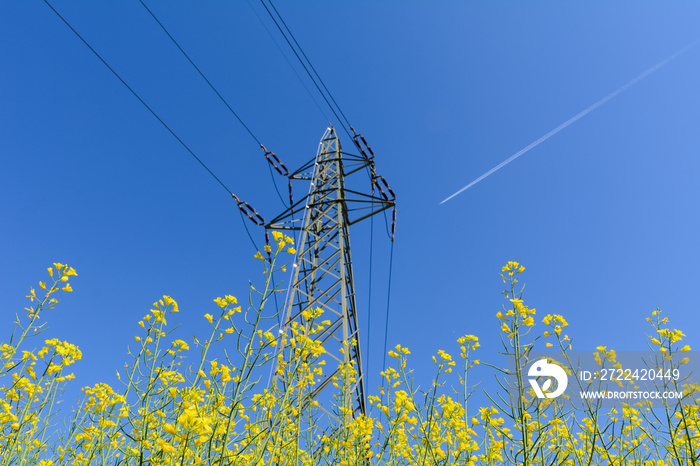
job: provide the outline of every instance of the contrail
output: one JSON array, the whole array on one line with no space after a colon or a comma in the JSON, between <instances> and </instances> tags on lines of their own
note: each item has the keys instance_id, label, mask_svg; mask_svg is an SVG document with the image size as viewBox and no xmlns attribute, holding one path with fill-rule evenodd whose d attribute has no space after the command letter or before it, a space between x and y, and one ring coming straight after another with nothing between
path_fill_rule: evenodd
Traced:
<instances>
[{"instance_id":1,"label":"contrail","mask_svg":"<svg viewBox=\"0 0 700 466\"><path fill-rule=\"evenodd\" d=\"M476 184L535 147L594 110L643 79L673 60L689 49L696 45L698 41L691 43L662 61L656 64L624 85L582 111L533 142L510 157L497 165L462 188L444 200L439 204L443 204Z\"/></svg>"}]
</instances>

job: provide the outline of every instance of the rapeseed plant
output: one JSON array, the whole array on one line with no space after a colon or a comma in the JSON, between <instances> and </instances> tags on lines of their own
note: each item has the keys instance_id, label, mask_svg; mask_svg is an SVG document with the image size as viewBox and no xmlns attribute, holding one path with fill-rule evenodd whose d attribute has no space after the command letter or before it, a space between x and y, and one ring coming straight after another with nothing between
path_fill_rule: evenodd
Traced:
<instances>
[{"instance_id":1,"label":"rapeseed plant","mask_svg":"<svg viewBox=\"0 0 700 466\"><path fill-rule=\"evenodd\" d=\"M214 311L203 316L210 329L207 335L191 344L171 336L179 305L170 295L158 299L139 322L124 370L117 373L121 388L99 383L82 389L82 399L65 425L56 425L56 407L67 384L74 378L69 367L81 359L80 348L59 339L40 340L46 325L37 320L56 306L60 293L71 292L70 278L78 274L73 268L58 262L48 269L49 280L30 290L26 316L17 318L8 341L0 341L0 465L338 465L342 466L397 465L502 465L581 466L585 465L680 466L697 464L700 447L700 411L696 397L700 387L674 379L662 378L660 389L683 391L685 400L664 400L662 408L653 408L647 403L620 403L618 407L604 412L600 400L585 400L578 406L563 398L539 399L527 383L524 369L536 344L561 352L561 368L581 390L592 382L580 380L568 355L572 345L564 315L546 315L538 326L536 309L527 306L517 285L525 267L510 261L502 269L506 304L496 315L504 351L515 363L509 368L486 364L502 374L500 391L487 394L493 405L474 407L469 403L477 384L470 385L469 371L482 361L475 354L480 345L478 336L465 335L457 339L454 349L440 349L432 359L436 370L428 389L415 388L409 363L410 349L399 345L389 351L390 365L381 372L381 386L368 398L369 414L353 416L348 401L337 395L332 406L337 422L322 416L322 407L310 397L326 370L332 369L332 382L339 392L355 380L358 371L351 363L327 369L324 348L314 337L330 324L316 308L303 311L304 324L294 323L286 335L276 330L276 309L269 313L270 299L280 291L273 284L273 274L286 268L284 254L296 254L293 239L274 231L275 245L254 256L263 262L264 283L259 290L252 287L245 309L232 294L214 299ZM658 358L654 363L661 371L673 371L689 361L673 357L690 351L682 331L668 327L668 319L657 308L648 319L654 329L648 344ZM621 367L614 350L601 345L594 354L600 371ZM265 384L265 372L274 367L277 383Z\"/></svg>"}]
</instances>

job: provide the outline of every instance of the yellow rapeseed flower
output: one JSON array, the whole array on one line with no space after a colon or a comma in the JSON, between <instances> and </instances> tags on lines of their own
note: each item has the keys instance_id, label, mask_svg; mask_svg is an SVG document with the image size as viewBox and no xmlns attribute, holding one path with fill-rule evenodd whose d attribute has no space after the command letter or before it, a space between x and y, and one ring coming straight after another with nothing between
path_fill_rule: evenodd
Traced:
<instances>
[{"instance_id":1,"label":"yellow rapeseed flower","mask_svg":"<svg viewBox=\"0 0 700 466\"><path fill-rule=\"evenodd\" d=\"M174 436L175 434L176 436L176 428L171 424L167 423L163 425L163 430L167 433Z\"/></svg>"},{"instance_id":2,"label":"yellow rapeseed flower","mask_svg":"<svg viewBox=\"0 0 700 466\"><path fill-rule=\"evenodd\" d=\"M517 262L511 261L509 261L506 265L502 267L502 272L510 271L518 268L521 265Z\"/></svg>"}]
</instances>

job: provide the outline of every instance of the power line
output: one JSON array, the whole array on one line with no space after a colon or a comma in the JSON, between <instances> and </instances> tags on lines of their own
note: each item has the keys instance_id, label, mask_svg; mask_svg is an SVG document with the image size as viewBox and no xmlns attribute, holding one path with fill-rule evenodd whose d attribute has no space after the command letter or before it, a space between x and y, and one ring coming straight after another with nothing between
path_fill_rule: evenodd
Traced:
<instances>
[{"instance_id":1,"label":"power line","mask_svg":"<svg viewBox=\"0 0 700 466\"><path fill-rule=\"evenodd\" d=\"M243 216L243 211L239 209L239 213L241 217L242 222L247 235L254 247L256 251L260 251L260 250L254 240L249 230L246 222L244 217Z\"/></svg>"},{"instance_id":2,"label":"power line","mask_svg":"<svg viewBox=\"0 0 700 466\"><path fill-rule=\"evenodd\" d=\"M365 373L366 383L369 387L370 359L371 323L372 283L373 249L373 245L374 215L370 219L370 236L369 259L368 286L367 324L367 332L366 355L367 359Z\"/></svg>"},{"instance_id":3,"label":"power line","mask_svg":"<svg viewBox=\"0 0 700 466\"><path fill-rule=\"evenodd\" d=\"M282 203L282 204L286 206L286 204L282 197L273 174L271 164L268 163L268 167L270 174L271 179L272 179L276 194ZM290 208L291 206L291 201L290 203Z\"/></svg>"},{"instance_id":4,"label":"power line","mask_svg":"<svg viewBox=\"0 0 700 466\"><path fill-rule=\"evenodd\" d=\"M388 340L389 316L391 293L391 282L393 267L393 263L394 243L392 240L390 248L389 274L388 279L388 283L387 302L385 320L384 347L383 355L382 370L386 369L387 344Z\"/></svg>"},{"instance_id":5,"label":"power line","mask_svg":"<svg viewBox=\"0 0 700 466\"><path fill-rule=\"evenodd\" d=\"M308 87L299 74L279 44L256 10L252 5L251 1L247 0L248 5L277 48L305 90L319 111L327 121L331 121L328 117L312 94Z\"/></svg>"},{"instance_id":6,"label":"power line","mask_svg":"<svg viewBox=\"0 0 700 466\"><path fill-rule=\"evenodd\" d=\"M310 60L308 58L303 50L303 49L296 39L292 32L274 5L272 0L268 0L268 1L281 21L287 31L289 32L290 36L299 49L301 53L306 60L313 71L318 78L321 84L333 102L336 106L348 125L351 126L349 121L340 107L334 98Z\"/></svg>"},{"instance_id":7,"label":"power line","mask_svg":"<svg viewBox=\"0 0 700 466\"><path fill-rule=\"evenodd\" d=\"M302 66L327 104L346 133L348 137L353 138L347 128L333 106L331 104L326 96L323 92L306 65L299 55L287 36L277 20L264 2L264 0L260 0L263 6L292 50Z\"/></svg>"},{"instance_id":8,"label":"power line","mask_svg":"<svg viewBox=\"0 0 700 466\"><path fill-rule=\"evenodd\" d=\"M145 3L143 0L138 0L142 5L178 49L203 79L222 102L257 143L262 146L260 141L211 82L204 74L155 14ZM325 84L297 41L272 2L270 0L270 4L288 32L313 71L347 123L350 124L347 118L335 100ZM318 85L289 41L270 11L263 3L266 9L289 45L297 56L326 102L329 106L349 136L350 135L335 111L328 101ZM296 72L293 66L292 68L323 115L327 117L313 97L310 92ZM272 179L278 195L281 199L277 185L271 172ZM253 10L258 19L262 22L254 9ZM272 38L272 36L263 23L263 25Z\"/></svg>"},{"instance_id":9,"label":"power line","mask_svg":"<svg viewBox=\"0 0 700 466\"><path fill-rule=\"evenodd\" d=\"M126 82L79 33L72 26L47 0L43 0L51 9L75 34L94 54L120 81L149 111L170 133L209 173L229 194L233 195L233 193L205 164L187 145L155 112Z\"/></svg>"},{"instance_id":10,"label":"power line","mask_svg":"<svg viewBox=\"0 0 700 466\"><path fill-rule=\"evenodd\" d=\"M137 99L168 131L189 153L226 191L230 195L237 200L235 195L194 152L155 112L128 84L106 61L53 6L48 0L44 0L45 3L63 22L93 53ZM258 249L250 234L243 218L241 217L245 228L251 241L256 249ZM239 210L240 208L240 200L239 202Z\"/></svg>"},{"instance_id":11,"label":"power line","mask_svg":"<svg viewBox=\"0 0 700 466\"><path fill-rule=\"evenodd\" d=\"M250 129L233 109L223 96L219 92L179 44L163 24L147 6L143 0L139 0L139 1L147 11L158 24L173 43L189 62L217 96L256 142L260 145L261 143L257 137L253 133Z\"/></svg>"},{"instance_id":12,"label":"power line","mask_svg":"<svg viewBox=\"0 0 700 466\"><path fill-rule=\"evenodd\" d=\"M260 147L264 148L263 144L259 140L252 131L243 121L227 101L204 74L191 58L180 45L164 25L157 17L153 11L145 4L143 0L138 0L142 5L178 49L222 102ZM278 196L283 205L286 205L280 194L274 175L270 168L270 176Z\"/></svg>"}]
</instances>

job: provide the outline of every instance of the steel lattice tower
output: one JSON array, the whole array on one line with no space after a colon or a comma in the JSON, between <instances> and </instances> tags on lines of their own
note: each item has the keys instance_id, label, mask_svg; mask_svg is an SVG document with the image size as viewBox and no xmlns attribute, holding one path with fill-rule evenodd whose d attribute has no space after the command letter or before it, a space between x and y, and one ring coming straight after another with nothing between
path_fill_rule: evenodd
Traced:
<instances>
[{"instance_id":1,"label":"steel lattice tower","mask_svg":"<svg viewBox=\"0 0 700 466\"><path fill-rule=\"evenodd\" d=\"M321 408L330 416L337 419L337 413L331 409L333 391L345 401L345 407L351 410L353 416L366 412L364 384L349 229L351 225L394 206L393 192L388 197L380 187L381 198L374 195L377 179L384 179L375 175L373 157L367 155L358 142L358 135L354 139L363 155L356 155L343 152L334 128L329 127L323 135L316 157L289 176L290 180L307 180L311 182L308 195L292 204L290 208L266 225L267 229L300 231L297 247L297 253L283 314L282 332L288 333L293 321L306 326L302 312L306 310L320 308L324 311L323 319L332 321L322 332L312 337L323 344L329 365L328 371L316 385L305 402L318 401ZM334 388L333 379L340 371L336 365L353 364L357 372L355 381L342 387L342 392ZM352 174L370 176L372 195L346 188L346 178ZM273 384L279 383L276 371Z\"/></svg>"}]
</instances>

